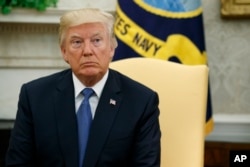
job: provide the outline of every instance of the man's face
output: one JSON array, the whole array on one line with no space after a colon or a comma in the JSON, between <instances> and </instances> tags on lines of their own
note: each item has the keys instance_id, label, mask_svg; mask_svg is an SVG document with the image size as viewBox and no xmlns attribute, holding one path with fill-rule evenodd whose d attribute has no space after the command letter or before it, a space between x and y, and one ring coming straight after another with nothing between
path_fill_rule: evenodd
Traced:
<instances>
[{"instance_id":1,"label":"man's face","mask_svg":"<svg viewBox=\"0 0 250 167\"><path fill-rule=\"evenodd\" d=\"M101 79L106 72L109 66L110 61L111 61L114 54L114 49L111 43L110 37L107 28L101 23L86 23L79 25L70 27L65 34L65 38L63 43L61 47L61 51L63 55L64 60L69 63L74 73L78 78L81 82L87 86L92 86Z\"/></svg>"}]
</instances>

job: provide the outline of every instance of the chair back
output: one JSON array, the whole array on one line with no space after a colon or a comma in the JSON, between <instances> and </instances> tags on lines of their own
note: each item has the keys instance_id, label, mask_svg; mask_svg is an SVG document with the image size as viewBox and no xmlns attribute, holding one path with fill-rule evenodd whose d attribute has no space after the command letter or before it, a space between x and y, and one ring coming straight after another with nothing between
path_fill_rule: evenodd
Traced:
<instances>
[{"instance_id":1,"label":"chair back","mask_svg":"<svg viewBox=\"0 0 250 167\"><path fill-rule=\"evenodd\" d=\"M117 70L135 80L138 81L154 90L159 94L159 101L160 116L159 118L162 136L161 139L161 167L204 167L204 153L205 131L205 119L207 98L208 82L208 67L205 65L185 65L163 60L150 58L129 58L116 61L110 63L110 68Z\"/></svg>"}]
</instances>

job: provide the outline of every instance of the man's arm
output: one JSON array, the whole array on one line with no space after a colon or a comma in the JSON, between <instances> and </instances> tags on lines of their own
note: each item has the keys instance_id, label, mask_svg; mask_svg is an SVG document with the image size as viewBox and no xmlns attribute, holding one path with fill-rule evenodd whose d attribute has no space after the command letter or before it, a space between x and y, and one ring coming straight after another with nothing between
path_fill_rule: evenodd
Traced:
<instances>
[{"instance_id":1,"label":"man's arm","mask_svg":"<svg viewBox=\"0 0 250 167\"><path fill-rule=\"evenodd\" d=\"M143 117L140 122L139 125L139 129L137 133L134 154L134 160L132 166L135 167L160 167L160 141L161 135L159 121L159 110L158 106L159 102L158 96L156 93L151 96L149 100L145 111L144 112Z\"/></svg>"},{"instance_id":2,"label":"man's arm","mask_svg":"<svg viewBox=\"0 0 250 167\"><path fill-rule=\"evenodd\" d=\"M28 103L29 105L29 97L28 97L26 92L25 85L21 88L21 91L19 97L18 107L14 128L12 129L10 141L6 156L6 167L10 167L12 166L19 167L26 166L24 167L29 167L33 166L34 154L34 133L33 128L32 115Z\"/></svg>"}]
</instances>

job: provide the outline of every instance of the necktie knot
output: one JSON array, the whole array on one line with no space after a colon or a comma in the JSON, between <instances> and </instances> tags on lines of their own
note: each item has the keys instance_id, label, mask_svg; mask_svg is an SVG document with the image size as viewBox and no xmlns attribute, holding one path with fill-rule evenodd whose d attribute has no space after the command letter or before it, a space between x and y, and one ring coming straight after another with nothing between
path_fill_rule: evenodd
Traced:
<instances>
[{"instance_id":1,"label":"necktie knot","mask_svg":"<svg viewBox=\"0 0 250 167\"><path fill-rule=\"evenodd\" d=\"M84 96L84 98L89 99L94 93L93 89L91 88L85 88L85 90L84 88L82 92L81 92Z\"/></svg>"}]
</instances>

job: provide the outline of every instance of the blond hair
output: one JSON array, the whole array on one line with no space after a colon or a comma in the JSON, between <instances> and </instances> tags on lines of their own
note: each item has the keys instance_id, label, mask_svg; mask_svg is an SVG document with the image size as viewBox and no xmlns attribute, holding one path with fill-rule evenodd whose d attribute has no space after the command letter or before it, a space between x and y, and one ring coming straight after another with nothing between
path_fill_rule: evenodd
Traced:
<instances>
[{"instance_id":1,"label":"blond hair","mask_svg":"<svg viewBox=\"0 0 250 167\"><path fill-rule=\"evenodd\" d=\"M115 37L113 29L114 23L114 18L112 14L99 10L101 9L91 8L84 8L82 9L74 10L66 13L60 18L59 37L59 41L60 45L62 45L65 37L65 33L69 27L78 25L86 23L100 22L107 26L108 32L110 36L112 46L115 48L117 47L117 41Z\"/></svg>"}]
</instances>

